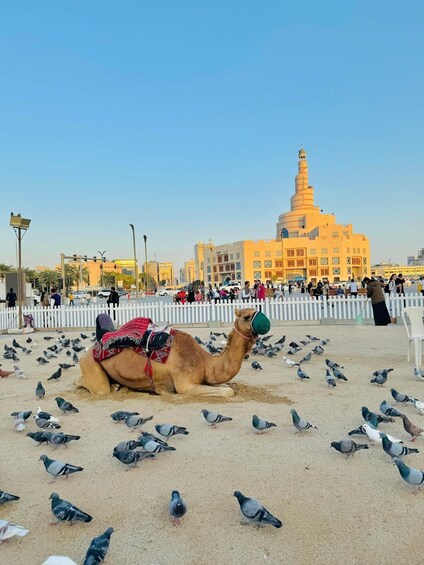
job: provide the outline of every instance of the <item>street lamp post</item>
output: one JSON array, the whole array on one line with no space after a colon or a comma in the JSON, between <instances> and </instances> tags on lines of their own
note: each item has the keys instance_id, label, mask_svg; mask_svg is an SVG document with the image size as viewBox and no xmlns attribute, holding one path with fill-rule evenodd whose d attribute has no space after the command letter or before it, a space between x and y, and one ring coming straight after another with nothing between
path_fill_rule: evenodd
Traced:
<instances>
[{"instance_id":1,"label":"street lamp post","mask_svg":"<svg viewBox=\"0 0 424 565\"><path fill-rule=\"evenodd\" d=\"M101 283L102 289L104 286L104 265L103 265L105 261L106 250L102 251L98 251L101 257L101 264L102 268L100 269L101 271Z\"/></svg>"},{"instance_id":2,"label":"street lamp post","mask_svg":"<svg viewBox=\"0 0 424 565\"><path fill-rule=\"evenodd\" d=\"M133 240L133 244L134 264L135 279L136 293L136 299L138 299L139 295L139 282L138 277L139 279L138 267L136 250L136 246L135 229L133 224L129 224L132 230Z\"/></svg>"},{"instance_id":3,"label":"street lamp post","mask_svg":"<svg viewBox=\"0 0 424 565\"><path fill-rule=\"evenodd\" d=\"M18 319L19 329L22 329L23 325L22 310L22 304L24 287L22 279L22 266L21 243L22 239L29 227L31 220L29 219L22 218L20 214L16 215L12 212L10 216L10 224L14 229L17 237L18 243Z\"/></svg>"},{"instance_id":4,"label":"street lamp post","mask_svg":"<svg viewBox=\"0 0 424 565\"><path fill-rule=\"evenodd\" d=\"M147 294L148 284L148 274L147 269L148 271L147 254L147 235L143 235L145 252L145 291Z\"/></svg>"}]
</instances>

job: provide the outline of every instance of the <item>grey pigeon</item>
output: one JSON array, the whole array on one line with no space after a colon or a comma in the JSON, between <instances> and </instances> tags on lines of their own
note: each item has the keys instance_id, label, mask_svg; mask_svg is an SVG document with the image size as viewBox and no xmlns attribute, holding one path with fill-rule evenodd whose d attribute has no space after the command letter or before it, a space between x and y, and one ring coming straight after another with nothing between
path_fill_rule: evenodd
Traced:
<instances>
[{"instance_id":1,"label":"grey pigeon","mask_svg":"<svg viewBox=\"0 0 424 565\"><path fill-rule=\"evenodd\" d=\"M59 362L59 367L64 370L66 370L70 368L75 366L74 364L60 363Z\"/></svg>"},{"instance_id":2,"label":"grey pigeon","mask_svg":"<svg viewBox=\"0 0 424 565\"><path fill-rule=\"evenodd\" d=\"M20 497L6 492L1 490L0 491L0 505L2 505L9 502L18 500L21 498Z\"/></svg>"},{"instance_id":3,"label":"grey pigeon","mask_svg":"<svg viewBox=\"0 0 424 565\"><path fill-rule=\"evenodd\" d=\"M154 453L140 451L134 450L130 450L126 451L114 451L112 456L116 458L120 461L125 465L135 467L138 461L148 458L154 457Z\"/></svg>"},{"instance_id":4,"label":"grey pigeon","mask_svg":"<svg viewBox=\"0 0 424 565\"><path fill-rule=\"evenodd\" d=\"M59 380L62 374L62 370L63 369L59 368L47 379L48 381L53 380Z\"/></svg>"},{"instance_id":5,"label":"grey pigeon","mask_svg":"<svg viewBox=\"0 0 424 565\"><path fill-rule=\"evenodd\" d=\"M402 459L398 458L394 458L394 463L397 467L403 480L409 484L416 486L419 491L421 486L424 482L424 473L417 469L408 466L404 463Z\"/></svg>"},{"instance_id":6,"label":"grey pigeon","mask_svg":"<svg viewBox=\"0 0 424 565\"><path fill-rule=\"evenodd\" d=\"M28 432L25 436L29 437L35 441L40 445L43 443L48 443L49 440L52 435L55 435L51 432L42 431L38 432Z\"/></svg>"},{"instance_id":7,"label":"grey pigeon","mask_svg":"<svg viewBox=\"0 0 424 565\"><path fill-rule=\"evenodd\" d=\"M60 429L61 425L58 423L50 420L46 420L37 416L34 416L35 422L37 426L38 427L42 429Z\"/></svg>"},{"instance_id":8,"label":"grey pigeon","mask_svg":"<svg viewBox=\"0 0 424 565\"><path fill-rule=\"evenodd\" d=\"M316 337L306 334L306 337L312 341L320 341L320 339Z\"/></svg>"},{"instance_id":9,"label":"grey pigeon","mask_svg":"<svg viewBox=\"0 0 424 565\"><path fill-rule=\"evenodd\" d=\"M153 434L143 431L140 435L137 441L141 441L143 438L143 441L147 441L147 439L151 440L159 444L164 446L168 446L167 442L158 437Z\"/></svg>"},{"instance_id":10,"label":"grey pigeon","mask_svg":"<svg viewBox=\"0 0 424 565\"><path fill-rule=\"evenodd\" d=\"M169 506L169 511L172 518L173 525L180 525L180 521L182 517L186 514L187 510L187 506L178 491L174 490L171 494L171 500Z\"/></svg>"},{"instance_id":11,"label":"grey pigeon","mask_svg":"<svg viewBox=\"0 0 424 565\"><path fill-rule=\"evenodd\" d=\"M54 358L57 358L57 356L52 353L48 351L43 351L43 353L45 357L45 358L50 360Z\"/></svg>"},{"instance_id":12,"label":"grey pigeon","mask_svg":"<svg viewBox=\"0 0 424 565\"><path fill-rule=\"evenodd\" d=\"M158 453L166 451L175 451L175 448L167 445L164 445L153 440L147 437L140 436L140 441L144 450L149 453Z\"/></svg>"},{"instance_id":13,"label":"grey pigeon","mask_svg":"<svg viewBox=\"0 0 424 565\"><path fill-rule=\"evenodd\" d=\"M310 352L304 356L299 362L300 365L304 363L306 363L310 361L312 357L312 352Z\"/></svg>"},{"instance_id":14,"label":"grey pigeon","mask_svg":"<svg viewBox=\"0 0 424 565\"><path fill-rule=\"evenodd\" d=\"M414 367L413 374L416 378L417 377L421 379L424 378L424 370L421 369L417 367Z\"/></svg>"},{"instance_id":15,"label":"grey pigeon","mask_svg":"<svg viewBox=\"0 0 424 565\"><path fill-rule=\"evenodd\" d=\"M324 346L327 345L330 341L330 339L328 338L321 340L320 344L322 345L320 346Z\"/></svg>"},{"instance_id":16,"label":"grey pigeon","mask_svg":"<svg viewBox=\"0 0 424 565\"><path fill-rule=\"evenodd\" d=\"M276 424L267 421L260 418L256 415L252 415L252 424L253 428L260 432L264 432L264 431L273 427L276 427Z\"/></svg>"},{"instance_id":17,"label":"grey pigeon","mask_svg":"<svg viewBox=\"0 0 424 565\"><path fill-rule=\"evenodd\" d=\"M44 365L49 363L50 362L42 357L39 357L35 360L37 361L39 365Z\"/></svg>"},{"instance_id":18,"label":"grey pigeon","mask_svg":"<svg viewBox=\"0 0 424 565\"><path fill-rule=\"evenodd\" d=\"M320 355L324 353L324 348L322 346L318 345L312 350L316 355Z\"/></svg>"},{"instance_id":19,"label":"grey pigeon","mask_svg":"<svg viewBox=\"0 0 424 565\"><path fill-rule=\"evenodd\" d=\"M74 364L78 364L79 363L79 359L77 354L78 353L74 352L72 358L72 360Z\"/></svg>"},{"instance_id":20,"label":"grey pigeon","mask_svg":"<svg viewBox=\"0 0 424 565\"><path fill-rule=\"evenodd\" d=\"M326 365L332 369L336 368L343 369L344 367L335 362L334 362L329 359L325 359L325 361Z\"/></svg>"},{"instance_id":21,"label":"grey pigeon","mask_svg":"<svg viewBox=\"0 0 424 565\"><path fill-rule=\"evenodd\" d=\"M239 491L235 491L234 495L238 500L242 514L251 522L257 523L259 526L263 524L269 524L277 528L282 528L282 522L271 514L259 501L245 496Z\"/></svg>"},{"instance_id":22,"label":"grey pigeon","mask_svg":"<svg viewBox=\"0 0 424 565\"><path fill-rule=\"evenodd\" d=\"M79 410L71 404L71 403L60 397L56 397L55 400L57 404L59 409L65 414L73 412L74 413L79 413Z\"/></svg>"},{"instance_id":23,"label":"grey pigeon","mask_svg":"<svg viewBox=\"0 0 424 565\"><path fill-rule=\"evenodd\" d=\"M128 441L122 441L118 444L115 446L114 451L121 452L133 450L137 448L142 446L140 442L135 440L130 440Z\"/></svg>"},{"instance_id":24,"label":"grey pigeon","mask_svg":"<svg viewBox=\"0 0 424 565\"><path fill-rule=\"evenodd\" d=\"M326 370L326 374L325 376L327 384L330 387L336 387L336 383L335 380L331 375L330 370L328 367Z\"/></svg>"},{"instance_id":25,"label":"grey pigeon","mask_svg":"<svg viewBox=\"0 0 424 565\"><path fill-rule=\"evenodd\" d=\"M135 415L139 415L139 413L138 412L118 411L111 414L111 418L116 422L122 421L126 419L129 416Z\"/></svg>"},{"instance_id":26,"label":"grey pigeon","mask_svg":"<svg viewBox=\"0 0 424 565\"><path fill-rule=\"evenodd\" d=\"M156 424L155 427L156 431L161 435L165 437L171 437L175 435L188 435L189 433L185 427L182 427L170 424Z\"/></svg>"},{"instance_id":27,"label":"grey pigeon","mask_svg":"<svg viewBox=\"0 0 424 565\"><path fill-rule=\"evenodd\" d=\"M87 522L91 522L92 518L91 516L69 502L58 497L60 496L56 493L52 493L50 496L51 502L51 508L54 515L58 521L65 521L74 522L78 521Z\"/></svg>"},{"instance_id":28,"label":"grey pigeon","mask_svg":"<svg viewBox=\"0 0 424 565\"><path fill-rule=\"evenodd\" d=\"M295 426L298 431L304 431L309 429L312 428L319 429L313 424L308 422L301 419L296 411L297 410L292 409L291 412L293 425Z\"/></svg>"},{"instance_id":29,"label":"grey pigeon","mask_svg":"<svg viewBox=\"0 0 424 565\"><path fill-rule=\"evenodd\" d=\"M66 447L69 442L79 440L81 436L61 433L53 433L47 440L49 444L53 445L55 449L56 448L61 445L63 445Z\"/></svg>"},{"instance_id":30,"label":"grey pigeon","mask_svg":"<svg viewBox=\"0 0 424 565\"><path fill-rule=\"evenodd\" d=\"M310 378L305 371L302 370L300 366L299 366L297 370L297 376L298 376L300 380L305 380Z\"/></svg>"},{"instance_id":31,"label":"grey pigeon","mask_svg":"<svg viewBox=\"0 0 424 565\"><path fill-rule=\"evenodd\" d=\"M380 410L385 416L396 417L400 417L403 415L402 414L386 402L384 399L380 405Z\"/></svg>"},{"instance_id":32,"label":"grey pigeon","mask_svg":"<svg viewBox=\"0 0 424 565\"><path fill-rule=\"evenodd\" d=\"M41 382L42 381L39 381L35 390L35 395L36 393L37 398L42 399L45 395L45 390Z\"/></svg>"},{"instance_id":33,"label":"grey pigeon","mask_svg":"<svg viewBox=\"0 0 424 565\"><path fill-rule=\"evenodd\" d=\"M251 367L256 370L262 370L262 366L256 361L254 361L251 363Z\"/></svg>"},{"instance_id":34,"label":"grey pigeon","mask_svg":"<svg viewBox=\"0 0 424 565\"><path fill-rule=\"evenodd\" d=\"M362 425L357 428L348 432L349 437L350 436L353 435L367 435Z\"/></svg>"},{"instance_id":35,"label":"grey pigeon","mask_svg":"<svg viewBox=\"0 0 424 565\"><path fill-rule=\"evenodd\" d=\"M67 476L73 473L79 472L84 469L81 467L62 462L63 461L51 459L45 455L41 455L39 460L43 461L46 471L56 479L56 478L60 476L65 476L67 479Z\"/></svg>"},{"instance_id":36,"label":"grey pigeon","mask_svg":"<svg viewBox=\"0 0 424 565\"><path fill-rule=\"evenodd\" d=\"M14 412L10 415L16 418L20 418L24 420L25 421L31 416L32 412L33 411L20 411L18 412Z\"/></svg>"},{"instance_id":37,"label":"grey pigeon","mask_svg":"<svg viewBox=\"0 0 424 565\"><path fill-rule=\"evenodd\" d=\"M412 403L417 400L413 397L406 394L400 393L395 389L391 387L391 394L395 401L399 403L405 403L410 402Z\"/></svg>"},{"instance_id":38,"label":"grey pigeon","mask_svg":"<svg viewBox=\"0 0 424 565\"><path fill-rule=\"evenodd\" d=\"M84 565L97 565L104 562L106 556L109 548L111 535L114 531L113 527L109 527L103 534L93 539L87 551L84 561Z\"/></svg>"},{"instance_id":39,"label":"grey pigeon","mask_svg":"<svg viewBox=\"0 0 424 565\"><path fill-rule=\"evenodd\" d=\"M387 381L388 375L393 369L391 368L389 369L381 369L373 372L373 374L374 378L370 380L370 383L379 385L380 386L385 385L383 384Z\"/></svg>"},{"instance_id":40,"label":"grey pigeon","mask_svg":"<svg viewBox=\"0 0 424 565\"><path fill-rule=\"evenodd\" d=\"M413 453L419 453L419 450L414 448L409 448L404 446L399 443L392 442L387 436L386 434L382 433L381 436L383 449L390 457L395 458L400 458Z\"/></svg>"},{"instance_id":41,"label":"grey pigeon","mask_svg":"<svg viewBox=\"0 0 424 565\"><path fill-rule=\"evenodd\" d=\"M40 406L37 411L37 417L40 418L58 423L59 423L59 420L46 411L41 410Z\"/></svg>"},{"instance_id":42,"label":"grey pigeon","mask_svg":"<svg viewBox=\"0 0 424 565\"><path fill-rule=\"evenodd\" d=\"M140 427L149 421L153 420L153 416L148 417L146 418L142 418L144 417L134 415L130 415L125 418L125 422L126 426L133 430L138 429L136 428Z\"/></svg>"},{"instance_id":43,"label":"grey pigeon","mask_svg":"<svg viewBox=\"0 0 424 565\"><path fill-rule=\"evenodd\" d=\"M358 444L351 440L341 440L337 442L331 442L331 447L335 448L339 452L348 456L353 455L357 450L364 449L369 449L368 444Z\"/></svg>"},{"instance_id":44,"label":"grey pigeon","mask_svg":"<svg viewBox=\"0 0 424 565\"><path fill-rule=\"evenodd\" d=\"M395 422L393 418L389 416L382 416L379 414L374 413L369 410L365 405L361 409L361 413L363 417L366 422L372 422L372 420L376 420L377 424L384 422L386 423L390 423Z\"/></svg>"},{"instance_id":45,"label":"grey pigeon","mask_svg":"<svg viewBox=\"0 0 424 565\"><path fill-rule=\"evenodd\" d=\"M207 423L211 424L213 428L214 427L219 423L227 422L228 421L232 421L232 417L228 417L206 410L208 409L202 409L201 413L202 413Z\"/></svg>"},{"instance_id":46,"label":"grey pigeon","mask_svg":"<svg viewBox=\"0 0 424 565\"><path fill-rule=\"evenodd\" d=\"M332 369L334 377L340 380L346 381L347 382L348 380L346 376L342 373L338 367L333 367Z\"/></svg>"}]
</instances>

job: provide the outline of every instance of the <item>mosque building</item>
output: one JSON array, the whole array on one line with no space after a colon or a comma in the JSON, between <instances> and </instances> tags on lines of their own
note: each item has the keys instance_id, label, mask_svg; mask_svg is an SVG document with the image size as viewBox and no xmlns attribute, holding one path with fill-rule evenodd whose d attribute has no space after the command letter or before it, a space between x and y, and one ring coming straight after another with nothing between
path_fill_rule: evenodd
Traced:
<instances>
[{"instance_id":1,"label":"mosque building","mask_svg":"<svg viewBox=\"0 0 424 565\"><path fill-rule=\"evenodd\" d=\"M353 279L359 280L370 274L370 252L368 239L364 234L354 234L352 224L337 224L334 214L323 213L319 206L314 204L314 187L309 185L308 172L308 164L305 150L300 148L298 163L299 171L295 179L295 192L290 201L290 211L281 214L278 218L276 239L264 240L246 240L220 245L200 242L195 245L195 278L202 280L207 284L218 284L226 280L244 281L258 279L275 282L288 281L309 281L315 282L327 280L332 284Z\"/></svg>"}]
</instances>

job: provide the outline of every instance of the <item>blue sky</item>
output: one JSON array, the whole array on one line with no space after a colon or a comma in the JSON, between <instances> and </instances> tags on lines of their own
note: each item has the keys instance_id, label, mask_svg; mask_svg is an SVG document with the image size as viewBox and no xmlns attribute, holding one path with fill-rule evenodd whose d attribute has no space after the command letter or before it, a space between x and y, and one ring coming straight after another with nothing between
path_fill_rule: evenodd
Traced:
<instances>
[{"instance_id":1,"label":"blue sky","mask_svg":"<svg viewBox=\"0 0 424 565\"><path fill-rule=\"evenodd\" d=\"M24 266L58 264L61 252L93 255L106 249L108 258L132 257L132 237L129 223L135 224L139 261L144 259L142 235L147 233L149 258L174 262L177 267L193 256L194 243L211 239L217 244L244 239L274 238L278 214L288 210L297 171L297 151L302 144L308 153L310 183L314 185L316 204L370 238L372 261L404 261L423 246L423 100L424 4L419 0L402 3L386 0L346 2L305 0L301 2L242 0L188 1L37 0L3 0L0 11L0 262L16 265L16 238L8 223L11 210L33 220L22 249Z\"/></svg>"}]
</instances>

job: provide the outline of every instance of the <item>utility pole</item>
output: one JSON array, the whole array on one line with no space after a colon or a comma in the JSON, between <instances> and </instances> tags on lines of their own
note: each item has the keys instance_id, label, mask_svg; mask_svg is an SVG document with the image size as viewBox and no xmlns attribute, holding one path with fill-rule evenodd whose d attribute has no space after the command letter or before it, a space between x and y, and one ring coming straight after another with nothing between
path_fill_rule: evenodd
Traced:
<instances>
[{"instance_id":1,"label":"utility pole","mask_svg":"<svg viewBox=\"0 0 424 565\"><path fill-rule=\"evenodd\" d=\"M133 244L134 266L135 279L136 295L136 299L138 299L139 295L139 276L137 258L136 248L136 244L135 229L133 224L129 224L131 228L132 232L133 240Z\"/></svg>"}]
</instances>

